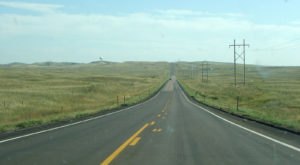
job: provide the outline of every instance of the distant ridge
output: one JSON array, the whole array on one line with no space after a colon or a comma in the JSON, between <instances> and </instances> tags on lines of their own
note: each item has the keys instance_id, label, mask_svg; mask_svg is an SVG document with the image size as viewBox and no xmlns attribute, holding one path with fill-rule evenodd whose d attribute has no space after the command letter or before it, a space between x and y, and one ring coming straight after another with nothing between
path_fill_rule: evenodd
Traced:
<instances>
[{"instance_id":1,"label":"distant ridge","mask_svg":"<svg viewBox=\"0 0 300 165\"><path fill-rule=\"evenodd\" d=\"M9 67L20 66L24 66L28 65L28 64L16 62L12 62L14 63L4 64L0 64L0 66Z\"/></svg>"},{"instance_id":2,"label":"distant ridge","mask_svg":"<svg viewBox=\"0 0 300 165\"><path fill-rule=\"evenodd\" d=\"M82 63L67 62L37 62L39 63L34 63L30 65L46 66L58 66L73 65L77 65Z\"/></svg>"},{"instance_id":3,"label":"distant ridge","mask_svg":"<svg viewBox=\"0 0 300 165\"><path fill-rule=\"evenodd\" d=\"M103 61L93 61L89 63L92 64L114 64L118 62Z\"/></svg>"},{"instance_id":4,"label":"distant ridge","mask_svg":"<svg viewBox=\"0 0 300 165\"><path fill-rule=\"evenodd\" d=\"M4 64L0 64L1 67L24 67L39 66L66 66L81 65L82 63L66 62L40 62L29 64L17 62L12 62L14 63Z\"/></svg>"}]
</instances>

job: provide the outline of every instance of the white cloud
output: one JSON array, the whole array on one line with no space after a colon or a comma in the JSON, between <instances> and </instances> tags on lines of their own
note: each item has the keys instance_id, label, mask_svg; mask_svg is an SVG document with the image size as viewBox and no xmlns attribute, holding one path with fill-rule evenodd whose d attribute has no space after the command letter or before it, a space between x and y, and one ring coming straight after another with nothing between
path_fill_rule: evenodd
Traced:
<instances>
[{"instance_id":1,"label":"white cloud","mask_svg":"<svg viewBox=\"0 0 300 165\"><path fill-rule=\"evenodd\" d=\"M20 9L33 11L37 12L46 13L51 13L57 11L58 9L63 7L63 5L48 4L34 3L15 2L1 1L0 1L0 6L4 7Z\"/></svg>"},{"instance_id":2,"label":"white cloud","mask_svg":"<svg viewBox=\"0 0 300 165\"><path fill-rule=\"evenodd\" d=\"M284 61L275 59L285 53L286 59L295 59L296 53L300 51L299 48L300 40L295 40L295 36L300 36L300 30L299 26L291 25L258 24L249 20L240 14L226 14L204 13L200 11L180 10L164 10L159 11L135 13L120 15L88 14L71 14L59 12L54 12L44 15L29 15L7 14L0 14L0 49L2 53L10 56L16 56L16 61L19 53L24 52L31 54L32 58L52 58L39 61L60 59L64 58L69 61L91 61L100 54L108 59L129 60L140 59L150 60L152 59L173 61L178 59L228 61L230 62L232 53L228 46L236 38L240 43L244 37L250 43L248 63L253 63L259 60L261 64L274 64L278 65ZM296 64L298 60L286 61L292 64ZM40 56L39 52L44 55ZM272 56L271 60L268 59Z\"/></svg>"},{"instance_id":3,"label":"white cloud","mask_svg":"<svg viewBox=\"0 0 300 165\"><path fill-rule=\"evenodd\" d=\"M237 18L241 18L246 16L245 15L241 13L214 13L199 11L190 10L178 9L171 9L167 10L156 10L155 13L157 14L161 14L161 15L175 18L186 17L229 17L233 18L233 17Z\"/></svg>"}]
</instances>

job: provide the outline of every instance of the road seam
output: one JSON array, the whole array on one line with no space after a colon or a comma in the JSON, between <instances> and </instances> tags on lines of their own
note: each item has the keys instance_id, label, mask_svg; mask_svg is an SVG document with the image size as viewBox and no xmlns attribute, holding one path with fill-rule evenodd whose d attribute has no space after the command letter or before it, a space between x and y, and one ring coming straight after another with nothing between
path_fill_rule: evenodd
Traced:
<instances>
[{"instance_id":1,"label":"road seam","mask_svg":"<svg viewBox=\"0 0 300 165\"><path fill-rule=\"evenodd\" d=\"M186 95L181 91L181 92L186 100L190 103L198 108L199 108L212 115L230 124L240 128L256 135L264 138L269 140L286 147L295 151L300 152L300 148L297 147L286 143L281 141L268 136L263 134L250 129L233 122L218 115L199 105L195 103L194 103L189 99L188 99Z\"/></svg>"},{"instance_id":2,"label":"road seam","mask_svg":"<svg viewBox=\"0 0 300 165\"><path fill-rule=\"evenodd\" d=\"M150 125L147 123L135 133L120 146L110 155L99 165L108 165L123 151L137 136L145 129Z\"/></svg>"}]
</instances>

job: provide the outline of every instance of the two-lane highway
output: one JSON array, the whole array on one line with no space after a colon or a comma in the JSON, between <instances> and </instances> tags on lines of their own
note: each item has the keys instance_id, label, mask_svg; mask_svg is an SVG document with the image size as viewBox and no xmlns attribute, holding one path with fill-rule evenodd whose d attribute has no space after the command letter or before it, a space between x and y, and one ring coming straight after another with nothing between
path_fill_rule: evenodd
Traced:
<instances>
[{"instance_id":1,"label":"two-lane highway","mask_svg":"<svg viewBox=\"0 0 300 165\"><path fill-rule=\"evenodd\" d=\"M6 165L15 164L119 164L180 164L292 164L300 164L300 138L296 135L290 135L294 138L287 138L277 135L276 129L274 135L271 130L265 134L261 129L249 124L245 123L241 126L238 119L232 119L220 114L214 115L188 100L179 87L174 77L166 85L157 95L148 101L138 105L116 113L104 116L91 120L54 130L48 131L18 139L0 142L0 164Z\"/></svg>"}]
</instances>

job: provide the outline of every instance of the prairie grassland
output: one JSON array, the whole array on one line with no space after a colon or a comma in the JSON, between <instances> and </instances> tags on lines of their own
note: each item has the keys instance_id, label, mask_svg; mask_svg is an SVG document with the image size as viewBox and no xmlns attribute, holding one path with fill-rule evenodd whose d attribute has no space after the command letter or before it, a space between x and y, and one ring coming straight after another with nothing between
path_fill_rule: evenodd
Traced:
<instances>
[{"instance_id":1,"label":"prairie grassland","mask_svg":"<svg viewBox=\"0 0 300 165\"><path fill-rule=\"evenodd\" d=\"M67 119L73 119L84 115L93 114L102 110L115 108L124 104L123 96L126 96L126 104L134 104L148 97L159 88L168 76L168 63L129 62L123 63L113 63L101 64L97 63L85 64L44 63L40 64L25 65L19 64L0 66L0 132L10 131L31 126L54 122ZM117 102L117 95L119 98L119 105Z\"/></svg>"},{"instance_id":2,"label":"prairie grassland","mask_svg":"<svg viewBox=\"0 0 300 165\"><path fill-rule=\"evenodd\" d=\"M189 94L198 100L207 104L221 108L228 111L279 126L285 127L296 131L300 131L300 67L273 67L249 65L246 66L246 86L243 85L243 66L239 64L237 75L237 87L234 86L233 64L219 63L210 62L209 65L208 80L206 80L205 73L203 82L202 79L201 62L197 63L177 63L176 72L177 77ZM237 111L237 97L240 97L239 108ZM194 66L192 70L192 65Z\"/></svg>"}]
</instances>

